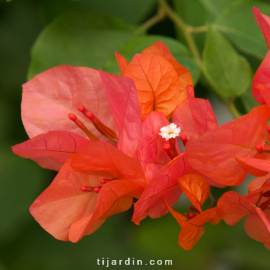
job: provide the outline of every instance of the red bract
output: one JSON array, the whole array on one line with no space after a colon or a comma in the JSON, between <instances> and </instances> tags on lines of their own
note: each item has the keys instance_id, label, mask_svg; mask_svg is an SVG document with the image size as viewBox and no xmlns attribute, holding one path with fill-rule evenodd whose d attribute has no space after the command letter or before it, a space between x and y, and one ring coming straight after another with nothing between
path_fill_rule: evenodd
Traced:
<instances>
[{"instance_id":1,"label":"red bract","mask_svg":"<svg viewBox=\"0 0 270 270\"><path fill-rule=\"evenodd\" d=\"M142 118L140 110L136 87L133 81L129 79L107 73L100 70L100 74L108 101L110 106L110 110L114 118L119 134L117 147L122 151L132 157L136 156L136 152L142 135ZM101 106L107 106L105 104Z\"/></svg>"},{"instance_id":2,"label":"red bract","mask_svg":"<svg viewBox=\"0 0 270 270\"><path fill-rule=\"evenodd\" d=\"M128 64L127 60L122 56L116 53L116 56L122 75L133 79L137 88L141 111L143 119L145 118L148 113L154 110L162 112L169 118L176 107L179 104L186 98L186 85L192 85L192 78L188 70L179 64L174 58L166 46L161 42L157 42L143 51L142 54L136 54L130 63Z\"/></svg>"},{"instance_id":3,"label":"red bract","mask_svg":"<svg viewBox=\"0 0 270 270\"><path fill-rule=\"evenodd\" d=\"M248 235L255 240L264 243L266 248L269 248L270 242L270 184L269 179L261 178L259 179L254 179L255 183L251 183L251 187L249 190L249 195L243 196L233 191L229 191L222 195L218 202L218 213L224 220L227 224L231 226L235 224L246 215L248 216L245 222L245 229ZM257 188L260 183L260 187L258 190Z\"/></svg>"},{"instance_id":4,"label":"red bract","mask_svg":"<svg viewBox=\"0 0 270 270\"><path fill-rule=\"evenodd\" d=\"M268 46L269 49L270 47L270 18L267 16L261 13L260 12L259 8L253 7L253 13L258 25L259 26L261 31L263 34Z\"/></svg>"},{"instance_id":5,"label":"red bract","mask_svg":"<svg viewBox=\"0 0 270 270\"><path fill-rule=\"evenodd\" d=\"M161 128L170 124L166 117L163 113L159 112L150 112L146 117L143 122L142 129L142 135L140 143L137 152L137 157L140 162L145 174L147 181L149 182L159 170L171 160L167 154L163 149L165 141L159 134Z\"/></svg>"},{"instance_id":6,"label":"red bract","mask_svg":"<svg viewBox=\"0 0 270 270\"><path fill-rule=\"evenodd\" d=\"M77 106L82 104L101 120L105 125L113 130L117 130L104 89L100 76L98 71L85 67L58 66L41 73L23 85L22 107L22 120L26 131L31 138L45 132L55 130L64 130L76 133L87 138L86 134L81 130L71 121L67 117L69 113L78 113ZM103 140L109 140L101 134L100 134L87 118L81 116L81 120L95 136Z\"/></svg>"},{"instance_id":7,"label":"red bract","mask_svg":"<svg viewBox=\"0 0 270 270\"><path fill-rule=\"evenodd\" d=\"M252 84L252 89L253 95L256 101L260 104L266 104L270 107L270 80L269 71L268 73L270 66L270 53L268 50L268 52L260 66L257 71L254 77ZM258 8L254 7L253 10L254 15L257 22L264 36L268 46L269 49L270 47L270 18L267 16L261 13L260 12Z\"/></svg>"},{"instance_id":8,"label":"red bract","mask_svg":"<svg viewBox=\"0 0 270 270\"><path fill-rule=\"evenodd\" d=\"M241 184L246 175L246 171L241 166L235 159L234 157L253 157L257 154L256 145L264 145L267 125L270 114L270 109L266 106L254 108L250 113L235 120L214 129L206 133L199 137L194 136L186 143L186 152L190 165L204 175L221 184L231 186Z\"/></svg>"},{"instance_id":9,"label":"red bract","mask_svg":"<svg viewBox=\"0 0 270 270\"><path fill-rule=\"evenodd\" d=\"M123 153L113 146L105 142L94 142L89 145L80 149L79 151L71 156L61 169L52 183L35 201L30 208L31 213L41 226L56 238L62 240L76 242L80 240L83 236L93 232L104 222L106 218L112 215L126 210L131 207L133 201L132 197L139 197L139 196L146 184L143 172L138 162ZM101 180L105 180L105 184L101 184Z\"/></svg>"},{"instance_id":10,"label":"red bract","mask_svg":"<svg viewBox=\"0 0 270 270\"><path fill-rule=\"evenodd\" d=\"M189 214L185 213L185 216L181 215L181 214L174 210L165 202L168 209L178 222L182 229L179 235L178 242L181 247L186 250L190 250L194 246L204 233L205 229L203 225L205 223L210 223L214 225L219 224L220 218L217 214L217 208L212 208L205 211L201 211L201 207L204 201L208 198L210 190L209 185L206 180L206 179L199 175L195 174L188 174L179 178L178 182L184 192L189 199L195 207L190 207L191 211L195 211L195 214Z\"/></svg>"}]
</instances>

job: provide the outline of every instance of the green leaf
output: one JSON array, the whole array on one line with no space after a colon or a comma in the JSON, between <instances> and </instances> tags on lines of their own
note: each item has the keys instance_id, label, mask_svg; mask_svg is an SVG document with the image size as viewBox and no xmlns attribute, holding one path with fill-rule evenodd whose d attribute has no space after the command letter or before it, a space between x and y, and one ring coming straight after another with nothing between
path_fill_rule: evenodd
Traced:
<instances>
[{"instance_id":1,"label":"green leaf","mask_svg":"<svg viewBox=\"0 0 270 270\"><path fill-rule=\"evenodd\" d=\"M176 11L185 22L190 25L196 27L205 25L207 23L212 23L216 18L229 10L234 6L242 2L246 2L250 0L191 0L193 1L187 0L173 0L174 5ZM202 50L204 45L205 33L200 33L193 36L199 49ZM178 32L180 40L183 40L182 34Z\"/></svg>"},{"instance_id":2,"label":"green leaf","mask_svg":"<svg viewBox=\"0 0 270 270\"><path fill-rule=\"evenodd\" d=\"M240 56L226 39L216 30L209 26L208 30L206 43L203 54L203 65L204 73L214 90L217 93L224 98L234 98L244 93L250 85L252 78L252 74L250 66L248 62L244 57Z\"/></svg>"},{"instance_id":3,"label":"green leaf","mask_svg":"<svg viewBox=\"0 0 270 270\"><path fill-rule=\"evenodd\" d=\"M138 23L146 17L153 7L155 3L155 0L138 0L134 1L120 0L115 1L111 0L81 0L77 1L57 0L39 0L39 7L40 13L44 22L47 23L62 13L70 9L78 8L85 9L91 9L110 14L118 17L128 22L134 23Z\"/></svg>"},{"instance_id":4,"label":"green leaf","mask_svg":"<svg viewBox=\"0 0 270 270\"><path fill-rule=\"evenodd\" d=\"M195 26L199 26L204 25L206 22L210 22L218 16L229 10L234 6L240 3L245 3L250 0L192 0L194 1L186 0L173 0L176 12L190 25Z\"/></svg>"},{"instance_id":5,"label":"green leaf","mask_svg":"<svg viewBox=\"0 0 270 270\"><path fill-rule=\"evenodd\" d=\"M126 23L121 20L110 15L106 15L95 11L89 11L78 10L71 11L60 16L50 24L41 32L32 49L31 54L32 59L28 74L29 79L35 75L51 67L64 64L76 66L86 66L97 69L102 68L109 58L114 55L114 51L118 51L130 38L134 31L135 27Z\"/></svg>"},{"instance_id":6,"label":"green leaf","mask_svg":"<svg viewBox=\"0 0 270 270\"><path fill-rule=\"evenodd\" d=\"M257 24L252 12L252 7L255 6L259 8L261 12L265 14L270 16L270 5L268 4L257 1L248 1L231 9L226 13L222 16L218 17L213 24L216 28L226 35L236 46L244 52L253 55L259 59L263 59L267 51L267 46L263 36Z\"/></svg>"},{"instance_id":7,"label":"green leaf","mask_svg":"<svg viewBox=\"0 0 270 270\"><path fill-rule=\"evenodd\" d=\"M195 85L198 80L200 75L200 71L195 61L191 56L187 48L181 43L173 39L167 37L155 35L150 35L146 36L142 36L133 38L122 47L118 52L122 55L130 62L136 53L140 53L147 47L158 41L162 41L169 49L172 54L180 64L187 68L190 72L192 76L194 84ZM105 64L105 71L116 74L120 74L119 68L116 60L114 56Z\"/></svg>"}]
</instances>

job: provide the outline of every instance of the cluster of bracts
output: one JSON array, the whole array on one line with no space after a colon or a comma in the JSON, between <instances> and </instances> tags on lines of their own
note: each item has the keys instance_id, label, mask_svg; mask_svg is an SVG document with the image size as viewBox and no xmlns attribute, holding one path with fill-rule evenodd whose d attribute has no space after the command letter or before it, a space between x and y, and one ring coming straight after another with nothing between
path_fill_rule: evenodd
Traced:
<instances>
[{"instance_id":1,"label":"cluster of bracts","mask_svg":"<svg viewBox=\"0 0 270 270\"><path fill-rule=\"evenodd\" d=\"M218 224L222 218L228 225L233 225L246 215L245 230L250 237L263 243L270 250L270 147L266 141L270 131L267 126L270 115L270 53L269 51L254 77L252 89L254 97L260 105L244 116L219 127L210 104L207 100L195 98L190 72L174 59L167 47L160 41L144 50L141 54L136 54L130 63L122 56L116 53L116 57L122 76L115 75L85 67L60 66L52 68L38 75L23 85L22 112L22 119L30 140L13 147L13 152L22 157L32 159L44 168L59 171L52 183L31 205L30 212L40 225L57 239L75 242L97 230L108 217L127 210L133 205L133 198L138 199L134 205L133 222L138 225L145 217L157 218L170 212L175 218L182 229L179 235L179 245L186 250L191 249L205 232L204 223ZM258 177L249 184L248 195L243 196L233 191L226 192L219 198L215 207L213 203L207 210L202 210L202 205L210 194L210 186L223 187L240 185L248 173ZM260 13L258 9L254 8L254 15L270 48L270 18ZM183 191L191 203L188 213L180 213L172 209ZM182 147L178 144L182 140Z\"/></svg>"}]
</instances>

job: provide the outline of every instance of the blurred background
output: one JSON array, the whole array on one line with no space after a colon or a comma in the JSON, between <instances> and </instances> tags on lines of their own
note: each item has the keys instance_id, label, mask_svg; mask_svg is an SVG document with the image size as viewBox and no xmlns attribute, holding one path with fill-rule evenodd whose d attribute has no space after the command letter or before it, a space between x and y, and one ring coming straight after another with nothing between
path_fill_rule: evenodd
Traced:
<instances>
[{"instance_id":1,"label":"blurred background","mask_svg":"<svg viewBox=\"0 0 270 270\"><path fill-rule=\"evenodd\" d=\"M84 238L77 244L58 241L42 229L29 213L28 208L35 199L53 180L55 173L41 168L33 162L14 155L10 147L28 139L23 127L20 117L21 85L35 75L53 66L66 64L99 68L119 75L113 52L117 51L130 60L135 53L139 53L146 47L158 40L164 41L178 61L189 69L196 85L196 96L210 99L220 125L233 119L228 109L220 100L226 88L215 76L210 75L212 81L221 92L217 95L208 87L209 83L201 74L181 34L169 19L163 19L149 26L149 19L157 14L158 7L156 0L18 0L8 1L0 0L0 139L0 227L0 270L51 270L98 269L106 266L97 266L97 259L113 260L140 259L144 265L140 266L121 266L121 268L148 269L150 260L172 260L172 266L156 265L155 269L247 270L260 269L269 269L269 253L262 244L252 240L245 233L243 220L233 227L221 222L218 226L206 225L206 233L191 251L184 251L178 245L178 236L180 229L174 218L168 215L156 220L144 219L139 227L130 222L132 209L128 212L109 218L97 232ZM208 55L217 55L220 51L229 59L244 59L245 70L239 70L234 79L234 88L242 90L225 97L232 98L241 113L246 113L256 104L250 92L250 85L253 75L266 53L267 49L264 39L252 15L252 6L260 7L261 12L270 15L270 1L238 0L176 0L168 2L178 14L191 26L200 26L209 25L219 41L219 48L210 52L204 47L206 36L205 29L194 36L196 43L208 66L217 59L210 59ZM184 212L187 206L183 197L176 210ZM247 191L246 186L251 179L247 179L243 188L239 190L244 195ZM214 188L213 193L217 199L223 191ZM213 43L208 36L208 44Z\"/></svg>"}]
</instances>

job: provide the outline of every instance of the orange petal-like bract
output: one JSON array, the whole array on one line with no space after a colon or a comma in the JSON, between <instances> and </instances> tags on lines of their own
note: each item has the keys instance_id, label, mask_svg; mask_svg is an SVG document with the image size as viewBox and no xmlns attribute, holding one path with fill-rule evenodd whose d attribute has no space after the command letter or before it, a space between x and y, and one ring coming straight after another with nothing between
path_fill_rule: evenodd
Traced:
<instances>
[{"instance_id":1,"label":"orange petal-like bract","mask_svg":"<svg viewBox=\"0 0 270 270\"><path fill-rule=\"evenodd\" d=\"M49 132L41 134L29 140L17 145L13 146L12 149L15 154L20 156L24 158L28 158L33 160L38 163L41 167L53 170L59 171L61 167L67 160L71 154L76 152L82 147L87 145L91 142L83 137L75 133L66 131L49 131Z\"/></svg>"},{"instance_id":2,"label":"orange petal-like bract","mask_svg":"<svg viewBox=\"0 0 270 270\"><path fill-rule=\"evenodd\" d=\"M249 194L261 188L265 185L270 185L270 173L265 176L256 178L252 181L250 183L248 187L248 192Z\"/></svg>"},{"instance_id":3,"label":"orange petal-like bract","mask_svg":"<svg viewBox=\"0 0 270 270\"><path fill-rule=\"evenodd\" d=\"M187 222L180 232L178 239L179 244L183 249L188 250L192 249L193 247L198 241L204 233L205 231L203 224L208 223L210 223L214 225L218 224L220 220L219 216L217 214L217 208L215 207L202 212Z\"/></svg>"},{"instance_id":4,"label":"orange petal-like bract","mask_svg":"<svg viewBox=\"0 0 270 270\"><path fill-rule=\"evenodd\" d=\"M126 179L131 181L140 186L145 187L146 183L145 177L139 162L133 159L122 152L115 147L105 142L97 141L99 142L94 142L87 146L80 149L73 157L71 165L73 169L87 171L105 171L111 173L115 178L122 179Z\"/></svg>"},{"instance_id":5,"label":"orange petal-like bract","mask_svg":"<svg viewBox=\"0 0 270 270\"><path fill-rule=\"evenodd\" d=\"M252 157L258 152L254 147L258 144L264 145L266 132L267 123L270 115L270 110L267 106L255 107L250 113L235 120L214 129L198 137L193 136L187 143L185 148L189 163L196 170L218 183L231 186L241 184L246 175L246 171L241 166L235 159L234 157Z\"/></svg>"},{"instance_id":6,"label":"orange petal-like bract","mask_svg":"<svg viewBox=\"0 0 270 270\"><path fill-rule=\"evenodd\" d=\"M245 222L245 229L248 235L255 240L263 243L269 246L270 242L270 213L269 209L262 209L255 204L259 203L259 202L263 204L268 198L266 200L262 200L261 193L267 191L268 193L270 189L270 185L266 185L259 190L257 190L244 197L234 191L230 191L223 194L217 203L218 211L219 216L228 224L232 226L236 223L246 215L248 216Z\"/></svg>"},{"instance_id":7,"label":"orange petal-like bract","mask_svg":"<svg viewBox=\"0 0 270 270\"><path fill-rule=\"evenodd\" d=\"M227 224L232 226L234 225L246 215L250 213L256 213L254 209L253 204L247 201L244 197L237 193L233 191L230 191L223 194L218 201L218 213L220 217L222 217Z\"/></svg>"},{"instance_id":8,"label":"orange petal-like bract","mask_svg":"<svg viewBox=\"0 0 270 270\"><path fill-rule=\"evenodd\" d=\"M270 171L270 159L263 159L251 158L239 157L235 157L235 158L237 161L242 167L242 168L250 174L258 177L267 175Z\"/></svg>"},{"instance_id":9,"label":"orange petal-like bract","mask_svg":"<svg viewBox=\"0 0 270 270\"><path fill-rule=\"evenodd\" d=\"M69 233L69 239L73 242L77 242L85 235L91 234L93 231L93 227L95 228L98 224L108 217L121 212L126 211L132 206L133 201L133 197L139 197L143 189L139 187L139 186L132 182L127 180L115 180L117 181L112 181L106 184L102 187L96 202L95 208L93 212L87 216L84 216L84 218L77 221L72 224Z\"/></svg>"},{"instance_id":10,"label":"orange petal-like bract","mask_svg":"<svg viewBox=\"0 0 270 270\"><path fill-rule=\"evenodd\" d=\"M42 227L56 238L62 240L67 241L69 240L68 235L71 224L76 221L93 212L94 210L98 194L93 192L81 192L80 187L84 185L98 186L101 178L106 178L110 176L110 174L102 172L78 171L73 170L70 166L71 158L62 166L62 167L58 174L50 185L33 203L30 208L30 213Z\"/></svg>"},{"instance_id":11,"label":"orange petal-like bract","mask_svg":"<svg viewBox=\"0 0 270 270\"><path fill-rule=\"evenodd\" d=\"M153 54L159 55L163 57L169 62L171 63L177 73L178 74L180 83L179 96L178 104L179 104L184 100L185 100L187 96L187 92L186 92L188 84L189 85L193 86L193 82L192 77L189 71L179 63L178 63L164 43L162 41L158 41L149 47L145 49L144 49L142 53Z\"/></svg>"},{"instance_id":12,"label":"orange petal-like bract","mask_svg":"<svg viewBox=\"0 0 270 270\"><path fill-rule=\"evenodd\" d=\"M127 68L128 64L128 62L126 58L119 54L120 53L115 52L115 56L119 67L122 75L123 76Z\"/></svg>"},{"instance_id":13,"label":"orange petal-like bract","mask_svg":"<svg viewBox=\"0 0 270 270\"><path fill-rule=\"evenodd\" d=\"M169 117L178 104L180 83L179 80L178 75L173 66L166 60L162 57L158 55L152 54L142 54L136 54L132 60L129 64L125 72L124 76L131 78L134 80L136 86L143 120L148 113L154 110L162 112L168 117Z\"/></svg>"},{"instance_id":14,"label":"orange petal-like bract","mask_svg":"<svg viewBox=\"0 0 270 270\"><path fill-rule=\"evenodd\" d=\"M186 160L185 154L180 154L169 163L162 168L154 177L149 183L142 194L140 198L134 205L134 211L133 215L132 220L135 224L139 225L140 221L149 215L149 217L153 218L157 218L167 213L169 211L164 204L165 200L171 207L177 202L182 191L180 187L177 183L177 179L185 173L190 173L192 170Z\"/></svg>"},{"instance_id":15,"label":"orange petal-like bract","mask_svg":"<svg viewBox=\"0 0 270 270\"><path fill-rule=\"evenodd\" d=\"M76 242L80 240L85 235L94 232L104 221L108 217L112 215L126 210L132 206L133 197L138 198L142 192L145 185L144 175L138 162L120 151L115 147L105 142L98 141L90 144L80 149L77 153L73 154L63 166L52 183L35 201L30 208L30 212L42 227L58 239ZM93 191L85 192L81 190L81 186L100 187L99 195ZM104 179L119 179L113 180L101 185L100 180Z\"/></svg>"},{"instance_id":16,"label":"orange petal-like bract","mask_svg":"<svg viewBox=\"0 0 270 270\"><path fill-rule=\"evenodd\" d=\"M214 225L218 224L220 222L220 218L217 214L217 207L209 209L197 215L193 218L189 220L179 213L171 208L166 202L165 204L166 206L170 212L175 218L178 222L180 226L182 229L180 233L178 238L178 242L181 247L186 250L191 250L199 240L204 233L205 229L203 225L205 223L210 223Z\"/></svg>"},{"instance_id":17,"label":"orange petal-like bract","mask_svg":"<svg viewBox=\"0 0 270 270\"><path fill-rule=\"evenodd\" d=\"M201 207L204 202L209 196L210 191L210 187L205 178L197 174L186 174L178 179L178 182L181 187L183 191L194 206L200 211L202 211Z\"/></svg>"},{"instance_id":18,"label":"orange petal-like bract","mask_svg":"<svg viewBox=\"0 0 270 270\"><path fill-rule=\"evenodd\" d=\"M134 82L131 79L114 75L104 72L100 70L100 74L108 101L110 106L110 109L115 121L119 133L118 138L118 142L117 146L121 151L130 156L133 157L135 156L141 138L142 130L142 121L137 92Z\"/></svg>"}]
</instances>

